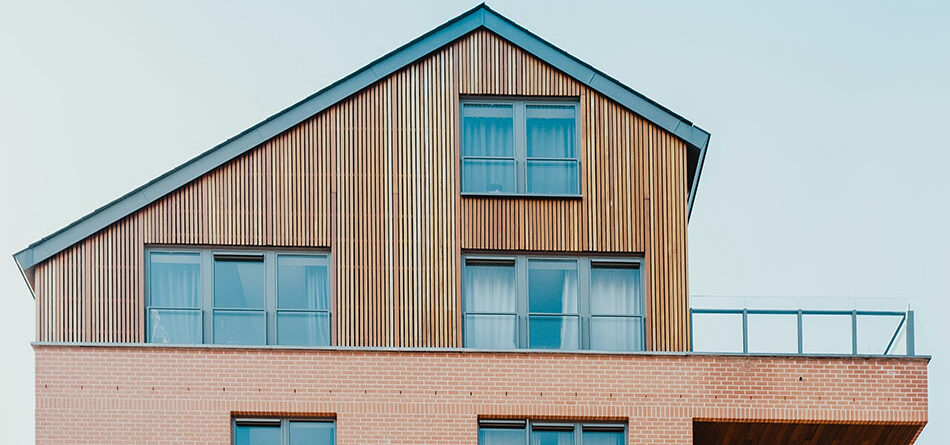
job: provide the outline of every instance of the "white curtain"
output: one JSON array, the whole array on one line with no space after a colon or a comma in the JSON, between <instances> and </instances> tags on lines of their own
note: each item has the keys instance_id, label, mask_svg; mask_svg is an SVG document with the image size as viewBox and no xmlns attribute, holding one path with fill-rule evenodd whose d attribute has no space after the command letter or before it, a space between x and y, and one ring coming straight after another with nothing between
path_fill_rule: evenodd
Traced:
<instances>
[{"instance_id":1,"label":"white curtain","mask_svg":"<svg viewBox=\"0 0 950 445\"><path fill-rule=\"evenodd\" d=\"M642 315L642 296L640 290L639 269L627 268L591 268L591 279L591 347L595 349L614 350L626 350L637 349L642 342L642 318L633 316ZM631 317L600 317L596 315L623 315Z\"/></svg>"},{"instance_id":2,"label":"white curtain","mask_svg":"<svg viewBox=\"0 0 950 445\"><path fill-rule=\"evenodd\" d=\"M325 310L329 310L327 270L326 266L319 265L305 267L305 277L306 307L312 309ZM311 344L329 344L329 333L328 324L320 323L323 318L322 313L316 313L306 325L306 331L304 334Z\"/></svg>"},{"instance_id":3,"label":"white curtain","mask_svg":"<svg viewBox=\"0 0 950 445\"><path fill-rule=\"evenodd\" d=\"M514 267L505 265L468 265L465 276L466 294L465 312L513 313L517 311L516 306L514 276ZM515 337L517 319L514 315L467 315L466 344L471 347L493 349L516 348Z\"/></svg>"},{"instance_id":4,"label":"white curtain","mask_svg":"<svg viewBox=\"0 0 950 445\"><path fill-rule=\"evenodd\" d=\"M199 296L200 282L200 266L198 256L186 254L152 253L150 257L149 272L150 341L158 343L189 343L200 342L200 300ZM163 310L159 308L195 308L192 310Z\"/></svg>"}]
</instances>

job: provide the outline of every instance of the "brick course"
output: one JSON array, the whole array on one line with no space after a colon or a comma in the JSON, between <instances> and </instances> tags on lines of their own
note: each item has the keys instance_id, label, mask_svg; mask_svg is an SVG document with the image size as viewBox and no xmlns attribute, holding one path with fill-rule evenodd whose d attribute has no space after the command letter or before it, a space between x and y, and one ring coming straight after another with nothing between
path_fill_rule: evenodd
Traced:
<instances>
[{"instance_id":1,"label":"brick course","mask_svg":"<svg viewBox=\"0 0 950 445\"><path fill-rule=\"evenodd\" d=\"M927 419L927 358L807 357L739 356L684 354L605 354L583 353L292 349L35 344L36 368L36 443L184 444L229 443L231 415L336 416L338 444L384 444L407 443L475 444L478 417L521 417L581 420L607 419L628 421L630 444L691 444L693 418L710 419L924 424Z\"/></svg>"}]
</instances>

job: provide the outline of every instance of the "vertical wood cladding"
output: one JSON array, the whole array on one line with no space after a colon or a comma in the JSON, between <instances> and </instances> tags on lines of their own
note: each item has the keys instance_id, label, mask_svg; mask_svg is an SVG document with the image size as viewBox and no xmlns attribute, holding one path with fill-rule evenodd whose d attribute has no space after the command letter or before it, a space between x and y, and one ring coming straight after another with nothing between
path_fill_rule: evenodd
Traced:
<instances>
[{"instance_id":1,"label":"vertical wood cladding","mask_svg":"<svg viewBox=\"0 0 950 445\"><path fill-rule=\"evenodd\" d=\"M685 144L657 127L483 29L461 39L362 91L42 263L35 267L38 341L94 341L135 342L144 340L144 246L151 245L199 244L229 246L332 247L334 270L334 332L336 344L376 346L460 346L459 256L462 251L499 250L636 253L646 256L649 304L653 314L650 342L655 350L682 350L688 346L686 271L686 187ZM582 199L459 198L458 162L458 97L464 95L570 96L580 100Z\"/></svg>"}]
</instances>

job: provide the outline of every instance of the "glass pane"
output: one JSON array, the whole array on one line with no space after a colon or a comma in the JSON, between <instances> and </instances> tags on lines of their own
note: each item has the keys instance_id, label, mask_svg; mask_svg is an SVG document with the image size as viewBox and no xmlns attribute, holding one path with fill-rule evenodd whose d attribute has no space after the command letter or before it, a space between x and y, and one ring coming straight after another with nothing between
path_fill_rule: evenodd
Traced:
<instances>
[{"instance_id":1,"label":"glass pane","mask_svg":"<svg viewBox=\"0 0 950 445\"><path fill-rule=\"evenodd\" d=\"M743 352L743 342L742 319L741 314L697 314L692 314L692 332L693 350L697 352L728 352L739 353Z\"/></svg>"},{"instance_id":2,"label":"glass pane","mask_svg":"<svg viewBox=\"0 0 950 445\"><path fill-rule=\"evenodd\" d=\"M175 310L149 309L149 342L168 344L202 344L201 310Z\"/></svg>"},{"instance_id":3,"label":"glass pane","mask_svg":"<svg viewBox=\"0 0 950 445\"><path fill-rule=\"evenodd\" d=\"M481 160L465 159L462 165L462 191L468 193L515 193L514 178L514 160Z\"/></svg>"},{"instance_id":4,"label":"glass pane","mask_svg":"<svg viewBox=\"0 0 950 445\"><path fill-rule=\"evenodd\" d=\"M200 255L196 253L160 253L156 252L149 255L149 290L150 306L171 307L183 308L188 307L200 307Z\"/></svg>"},{"instance_id":5,"label":"glass pane","mask_svg":"<svg viewBox=\"0 0 950 445\"><path fill-rule=\"evenodd\" d=\"M529 316L529 347L536 349L562 349L573 350L579 348L579 341L578 318L575 316Z\"/></svg>"},{"instance_id":6,"label":"glass pane","mask_svg":"<svg viewBox=\"0 0 950 445\"><path fill-rule=\"evenodd\" d=\"M615 315L642 315L643 302L640 290L640 270L636 268L618 268L592 267L591 273L590 305L592 314Z\"/></svg>"},{"instance_id":7,"label":"glass pane","mask_svg":"<svg viewBox=\"0 0 950 445\"><path fill-rule=\"evenodd\" d=\"M750 353L798 353L798 327L797 315L787 314L748 314L748 349Z\"/></svg>"},{"instance_id":8,"label":"glass pane","mask_svg":"<svg viewBox=\"0 0 950 445\"><path fill-rule=\"evenodd\" d=\"M575 107L560 105L544 106L530 105L526 107L526 131L527 157L564 158L575 158L576 128Z\"/></svg>"},{"instance_id":9,"label":"glass pane","mask_svg":"<svg viewBox=\"0 0 950 445\"><path fill-rule=\"evenodd\" d=\"M278 425L258 426L236 425L234 433L235 441L235 445L281 445L281 430Z\"/></svg>"},{"instance_id":10,"label":"glass pane","mask_svg":"<svg viewBox=\"0 0 950 445\"><path fill-rule=\"evenodd\" d=\"M850 315L803 315L802 323L803 335L803 353L852 354L852 324Z\"/></svg>"},{"instance_id":11,"label":"glass pane","mask_svg":"<svg viewBox=\"0 0 950 445\"><path fill-rule=\"evenodd\" d=\"M249 261L215 260L214 265L214 306L221 308L264 308L264 261Z\"/></svg>"},{"instance_id":12,"label":"glass pane","mask_svg":"<svg viewBox=\"0 0 950 445\"><path fill-rule=\"evenodd\" d=\"M478 440L479 445L524 445L526 441L526 430L523 428L479 428Z\"/></svg>"},{"instance_id":13,"label":"glass pane","mask_svg":"<svg viewBox=\"0 0 950 445\"><path fill-rule=\"evenodd\" d=\"M515 349L517 345L517 317L513 315L465 315L465 327L464 346L470 348L493 349Z\"/></svg>"},{"instance_id":14,"label":"glass pane","mask_svg":"<svg viewBox=\"0 0 950 445\"><path fill-rule=\"evenodd\" d=\"M623 445L624 441L624 436L622 431L587 431L585 430L582 437L584 445Z\"/></svg>"},{"instance_id":15,"label":"glass pane","mask_svg":"<svg viewBox=\"0 0 950 445\"><path fill-rule=\"evenodd\" d=\"M278 309L302 309L329 310L328 273L327 261L325 257L286 255L279 255L277 259Z\"/></svg>"},{"instance_id":16,"label":"glass pane","mask_svg":"<svg viewBox=\"0 0 950 445\"><path fill-rule=\"evenodd\" d=\"M573 444L574 434L574 430L558 430L554 431L550 430L533 430L531 437L531 445L569 445Z\"/></svg>"},{"instance_id":17,"label":"glass pane","mask_svg":"<svg viewBox=\"0 0 950 445\"><path fill-rule=\"evenodd\" d=\"M513 107L509 104L463 104L462 155L467 156L513 157L514 150L513 135Z\"/></svg>"},{"instance_id":18,"label":"glass pane","mask_svg":"<svg viewBox=\"0 0 950 445\"><path fill-rule=\"evenodd\" d=\"M289 423L289 445L332 445L334 441L335 430L333 422L315 422L293 421Z\"/></svg>"},{"instance_id":19,"label":"glass pane","mask_svg":"<svg viewBox=\"0 0 950 445\"><path fill-rule=\"evenodd\" d=\"M516 312L515 279L515 269L513 264L472 264L465 267L463 281L466 312Z\"/></svg>"},{"instance_id":20,"label":"glass pane","mask_svg":"<svg viewBox=\"0 0 950 445\"><path fill-rule=\"evenodd\" d=\"M577 161L527 161L527 184L526 189L527 193L565 195L575 195L579 193Z\"/></svg>"},{"instance_id":21,"label":"glass pane","mask_svg":"<svg viewBox=\"0 0 950 445\"><path fill-rule=\"evenodd\" d=\"M899 315L857 315L858 339L858 353L863 354L884 354L887 349L889 343L893 342L889 354L894 353L898 346L902 347L906 345L906 340L901 344L902 337L898 331L898 327L904 328L901 323L903 316Z\"/></svg>"},{"instance_id":22,"label":"glass pane","mask_svg":"<svg viewBox=\"0 0 950 445\"><path fill-rule=\"evenodd\" d=\"M263 311L215 311L213 315L213 332L215 344L248 345L260 345L266 343L265 318Z\"/></svg>"},{"instance_id":23,"label":"glass pane","mask_svg":"<svg viewBox=\"0 0 950 445\"><path fill-rule=\"evenodd\" d=\"M529 265L528 280L529 290L529 311L533 313L578 313L577 288L577 261L543 260L530 260Z\"/></svg>"},{"instance_id":24,"label":"glass pane","mask_svg":"<svg viewBox=\"0 0 950 445\"><path fill-rule=\"evenodd\" d=\"M300 312L277 312L277 340L279 345L322 346L330 345L330 319L328 313Z\"/></svg>"},{"instance_id":25,"label":"glass pane","mask_svg":"<svg viewBox=\"0 0 950 445\"><path fill-rule=\"evenodd\" d=\"M642 318L624 317L600 317L592 316L590 324L590 346L592 350L611 351L638 351L643 349L643 322Z\"/></svg>"}]
</instances>

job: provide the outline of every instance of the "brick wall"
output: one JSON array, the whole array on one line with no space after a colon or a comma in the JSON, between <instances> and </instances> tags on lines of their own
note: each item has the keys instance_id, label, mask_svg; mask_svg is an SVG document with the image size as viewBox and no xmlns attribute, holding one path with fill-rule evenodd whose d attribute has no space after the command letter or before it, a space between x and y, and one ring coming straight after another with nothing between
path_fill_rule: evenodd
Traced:
<instances>
[{"instance_id":1,"label":"brick wall","mask_svg":"<svg viewBox=\"0 0 950 445\"><path fill-rule=\"evenodd\" d=\"M692 419L759 419L830 422L925 423L927 418L927 358L835 358L628 354L502 353L445 351L316 350L130 346L69 346L36 344L36 443L229 443L232 414L335 415L339 444L387 444L406 443L476 444L477 417L513 417L628 420L630 444L692 444Z\"/></svg>"}]
</instances>

